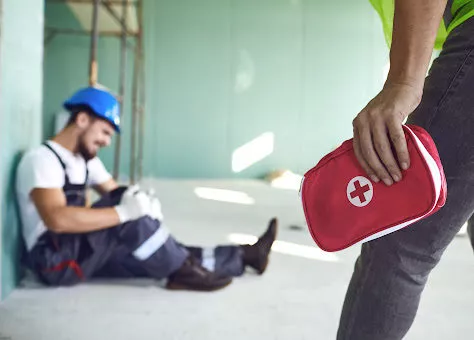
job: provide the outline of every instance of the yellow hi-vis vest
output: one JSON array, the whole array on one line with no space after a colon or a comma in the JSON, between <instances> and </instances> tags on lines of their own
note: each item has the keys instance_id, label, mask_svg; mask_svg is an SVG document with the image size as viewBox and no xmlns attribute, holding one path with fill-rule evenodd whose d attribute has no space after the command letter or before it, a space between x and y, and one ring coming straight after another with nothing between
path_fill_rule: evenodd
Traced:
<instances>
[{"instance_id":1,"label":"yellow hi-vis vest","mask_svg":"<svg viewBox=\"0 0 474 340\"><path fill-rule=\"evenodd\" d=\"M474 16L474 0L454 0L450 10L453 17L451 22L447 28L445 25L444 20L441 20L434 46L435 49L441 49L444 42L448 34L455 28L468 19ZM385 38L388 45L390 46L391 44L393 26L394 8L394 0L369 0L372 5L381 17Z\"/></svg>"}]
</instances>

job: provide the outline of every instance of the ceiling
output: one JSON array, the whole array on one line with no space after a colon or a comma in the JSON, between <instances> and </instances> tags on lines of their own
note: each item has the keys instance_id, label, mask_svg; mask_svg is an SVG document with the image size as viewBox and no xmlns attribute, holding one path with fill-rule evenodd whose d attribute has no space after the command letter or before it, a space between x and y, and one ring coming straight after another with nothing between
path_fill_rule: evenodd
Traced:
<instances>
[{"instance_id":1,"label":"ceiling","mask_svg":"<svg viewBox=\"0 0 474 340\"><path fill-rule=\"evenodd\" d=\"M69 1L64 1L69 7L85 31L91 31L92 25L93 0ZM121 33L121 26L117 21L102 4L99 8L98 21L98 28L99 32L112 32ZM128 4L127 9L127 25L129 29L129 33L137 33L138 29L137 10L135 5L137 1L127 0ZM117 1L110 1L110 5L120 18L122 15L122 5ZM103 4L108 1L102 0Z\"/></svg>"}]
</instances>

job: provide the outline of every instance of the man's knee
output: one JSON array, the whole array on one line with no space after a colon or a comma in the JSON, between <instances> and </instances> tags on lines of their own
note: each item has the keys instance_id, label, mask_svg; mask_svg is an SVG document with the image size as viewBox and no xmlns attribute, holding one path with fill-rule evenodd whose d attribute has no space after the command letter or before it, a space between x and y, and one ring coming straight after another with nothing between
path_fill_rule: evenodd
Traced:
<instances>
[{"instance_id":1,"label":"man's knee","mask_svg":"<svg viewBox=\"0 0 474 340\"><path fill-rule=\"evenodd\" d=\"M144 216L135 220L127 222L119 227L119 236L121 240L134 249L140 248L144 249L157 248L161 247L171 236L168 229L159 221L149 216Z\"/></svg>"},{"instance_id":2,"label":"man's knee","mask_svg":"<svg viewBox=\"0 0 474 340\"><path fill-rule=\"evenodd\" d=\"M433 268L439 263L442 252L428 248L418 247L410 243L401 242L395 233L370 242L363 246L359 266L369 267L367 269L384 276L389 280L396 278L401 279L412 284L423 286L426 282L429 275Z\"/></svg>"},{"instance_id":3,"label":"man's knee","mask_svg":"<svg viewBox=\"0 0 474 340\"><path fill-rule=\"evenodd\" d=\"M140 229L147 230L155 231L160 228L163 227L161 222L147 215L143 215L145 216L140 217L137 219L124 223L124 225L131 226L132 226L136 229Z\"/></svg>"}]
</instances>

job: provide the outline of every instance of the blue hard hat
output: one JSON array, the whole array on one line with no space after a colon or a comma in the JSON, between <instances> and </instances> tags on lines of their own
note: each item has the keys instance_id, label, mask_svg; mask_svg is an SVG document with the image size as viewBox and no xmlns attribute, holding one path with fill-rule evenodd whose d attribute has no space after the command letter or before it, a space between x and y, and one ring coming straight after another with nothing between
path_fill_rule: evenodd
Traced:
<instances>
[{"instance_id":1,"label":"blue hard hat","mask_svg":"<svg viewBox=\"0 0 474 340\"><path fill-rule=\"evenodd\" d=\"M91 109L92 113L97 116L106 120L112 124L117 132L120 132L120 119L119 104L116 98L110 93L101 89L93 87L87 87L79 90L72 95L69 99L64 102L64 107L69 111L78 106L86 106Z\"/></svg>"}]
</instances>

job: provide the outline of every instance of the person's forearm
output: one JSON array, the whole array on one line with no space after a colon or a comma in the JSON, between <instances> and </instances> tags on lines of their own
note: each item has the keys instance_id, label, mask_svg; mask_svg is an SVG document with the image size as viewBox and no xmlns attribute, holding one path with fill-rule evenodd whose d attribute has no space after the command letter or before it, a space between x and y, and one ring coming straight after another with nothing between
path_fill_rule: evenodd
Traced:
<instances>
[{"instance_id":1,"label":"person's forearm","mask_svg":"<svg viewBox=\"0 0 474 340\"><path fill-rule=\"evenodd\" d=\"M414 87L421 98L423 88L424 80L431 57L438 29L446 6L447 0L395 0L395 10L393 30L392 43L390 54L390 70L387 80L387 84L393 83L404 84Z\"/></svg>"},{"instance_id":2,"label":"person's forearm","mask_svg":"<svg viewBox=\"0 0 474 340\"><path fill-rule=\"evenodd\" d=\"M49 221L45 221L46 226L52 231L58 233L82 233L95 231L112 227L120 224L119 216L114 208L101 208L96 209L80 207L67 207L58 208L52 215L54 217Z\"/></svg>"}]
</instances>

